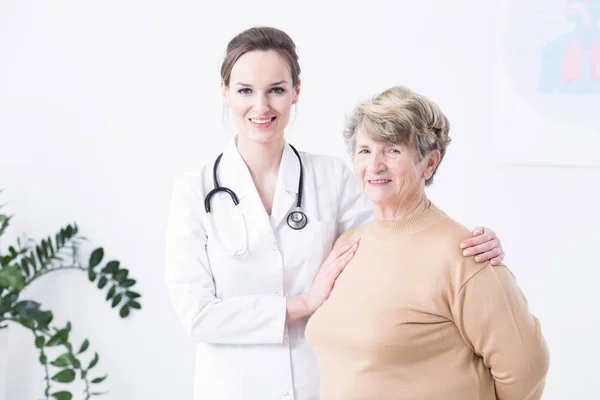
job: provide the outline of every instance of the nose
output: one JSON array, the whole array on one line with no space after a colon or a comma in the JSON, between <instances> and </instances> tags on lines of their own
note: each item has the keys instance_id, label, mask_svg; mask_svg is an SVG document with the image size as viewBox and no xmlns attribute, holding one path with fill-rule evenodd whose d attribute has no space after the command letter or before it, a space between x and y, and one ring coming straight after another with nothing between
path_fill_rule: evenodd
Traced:
<instances>
[{"instance_id":1,"label":"nose","mask_svg":"<svg viewBox=\"0 0 600 400\"><path fill-rule=\"evenodd\" d=\"M373 152L370 158L369 159L368 167L370 172L375 174L378 173L385 171L386 169L385 159L383 155L378 152Z\"/></svg>"},{"instance_id":2,"label":"nose","mask_svg":"<svg viewBox=\"0 0 600 400\"><path fill-rule=\"evenodd\" d=\"M269 101L268 97L266 95L262 94L257 94L255 97L253 108L256 113L262 116L268 112L270 108Z\"/></svg>"}]
</instances>

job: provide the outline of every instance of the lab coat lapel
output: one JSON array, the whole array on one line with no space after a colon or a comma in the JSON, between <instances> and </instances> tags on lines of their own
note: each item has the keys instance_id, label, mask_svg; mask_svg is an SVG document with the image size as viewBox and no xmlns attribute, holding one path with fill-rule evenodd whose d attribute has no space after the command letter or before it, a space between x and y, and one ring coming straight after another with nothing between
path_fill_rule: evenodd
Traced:
<instances>
[{"instance_id":1,"label":"lab coat lapel","mask_svg":"<svg viewBox=\"0 0 600 400\"><path fill-rule=\"evenodd\" d=\"M278 176L271 216L271 225L275 231L280 224L286 220L289 213L295 206L297 199L298 184L300 172L300 165L297 156L286 141L284 148Z\"/></svg>"},{"instance_id":2,"label":"lab coat lapel","mask_svg":"<svg viewBox=\"0 0 600 400\"><path fill-rule=\"evenodd\" d=\"M246 225L251 237L249 242L255 242L253 233L265 233L270 231L270 226L267 214L255 186L249 171L244 161L238 151L235 142L233 138L223 153L221 164L220 185L226 186L235 191L240 201L240 208L246 221Z\"/></svg>"}]
</instances>

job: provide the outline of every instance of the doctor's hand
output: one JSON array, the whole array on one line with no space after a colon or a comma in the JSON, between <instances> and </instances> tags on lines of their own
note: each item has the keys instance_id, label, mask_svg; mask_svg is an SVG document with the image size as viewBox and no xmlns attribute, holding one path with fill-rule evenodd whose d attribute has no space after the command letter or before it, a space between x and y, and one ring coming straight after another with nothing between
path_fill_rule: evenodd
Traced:
<instances>
[{"instance_id":1,"label":"doctor's hand","mask_svg":"<svg viewBox=\"0 0 600 400\"><path fill-rule=\"evenodd\" d=\"M359 245L360 238L355 238L348 241L336 249L334 248L321 266L313 282L311 289L303 295L290 297L287 298L287 308L286 323L310 315L316 311L324 302L328 298L336 280L346 266L353 257Z\"/></svg>"},{"instance_id":2,"label":"doctor's hand","mask_svg":"<svg viewBox=\"0 0 600 400\"><path fill-rule=\"evenodd\" d=\"M476 227L472 233L473 237L462 242L461 247L463 250L463 256L467 257L475 255L475 262L485 262L490 261L491 265L498 265L502 263L505 255L500 240L492 229L484 227Z\"/></svg>"}]
</instances>

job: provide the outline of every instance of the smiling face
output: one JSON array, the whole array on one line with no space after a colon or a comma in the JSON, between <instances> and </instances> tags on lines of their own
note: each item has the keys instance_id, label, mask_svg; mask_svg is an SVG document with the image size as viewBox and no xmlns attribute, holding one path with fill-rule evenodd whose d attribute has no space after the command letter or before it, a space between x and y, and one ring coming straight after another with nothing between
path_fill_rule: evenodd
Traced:
<instances>
[{"instance_id":1,"label":"smiling face","mask_svg":"<svg viewBox=\"0 0 600 400\"><path fill-rule=\"evenodd\" d=\"M230 106L236 122L237 130L240 139L264 144L283 139L284 130L288 123L292 106L297 103L300 87L300 83L293 85L290 67L287 61L274 50L267 51L250 51L241 56L232 68L229 82L229 86L222 86L225 103Z\"/></svg>"},{"instance_id":2,"label":"smiling face","mask_svg":"<svg viewBox=\"0 0 600 400\"><path fill-rule=\"evenodd\" d=\"M402 144L398 145L390 143L376 141L370 138L359 128L356 133L356 145L353 160L355 175L365 196L377 206L389 206L408 205L421 199L424 195L425 180L432 176L434 170L439 161L439 152L436 150L427 155L419 162L416 147Z\"/></svg>"}]
</instances>

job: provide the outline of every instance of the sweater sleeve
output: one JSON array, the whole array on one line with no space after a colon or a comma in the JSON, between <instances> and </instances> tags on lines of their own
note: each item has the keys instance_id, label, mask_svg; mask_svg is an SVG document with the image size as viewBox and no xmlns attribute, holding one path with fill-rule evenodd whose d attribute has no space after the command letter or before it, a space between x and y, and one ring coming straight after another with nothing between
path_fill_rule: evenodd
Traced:
<instances>
[{"instance_id":1,"label":"sweater sleeve","mask_svg":"<svg viewBox=\"0 0 600 400\"><path fill-rule=\"evenodd\" d=\"M505 266L492 267L489 263L465 283L454 300L453 311L455 322L465 342L479 356L483 358L484 363L490 370L495 382L497 398L501 400L537 400L541 399L549 364L549 352L541 331L540 322L529 312L527 301L517 284L515 278Z\"/></svg>"}]
</instances>

